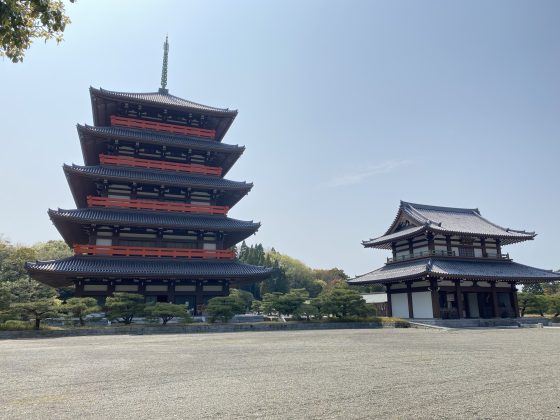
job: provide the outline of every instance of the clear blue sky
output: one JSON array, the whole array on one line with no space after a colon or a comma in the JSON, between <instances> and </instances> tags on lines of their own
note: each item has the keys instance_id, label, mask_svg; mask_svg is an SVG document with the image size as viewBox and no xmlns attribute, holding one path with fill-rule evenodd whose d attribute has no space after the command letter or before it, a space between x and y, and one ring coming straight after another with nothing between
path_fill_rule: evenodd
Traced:
<instances>
[{"instance_id":1,"label":"clear blue sky","mask_svg":"<svg viewBox=\"0 0 560 420\"><path fill-rule=\"evenodd\" d=\"M3 182L0 231L13 242L26 243L60 238L47 216L47 208L74 208L74 204L61 168L63 163L83 163L75 124L92 122L88 86L125 91L155 91L159 86L162 46L166 32L170 37L169 86L170 93L209 105L239 109L239 114L224 142L245 145L247 150L227 177L256 183L253 191L230 212L232 217L262 221L262 228L249 242L261 242L317 268L341 267L352 276L380 267L388 253L363 249L360 241L384 233L402 200L439 205L478 207L487 218L506 227L535 230L539 235L534 242L506 247L516 261L546 269L560 268L558 211L560 207L560 24L560 3L556 1L226 1L82 1L66 6L72 20L62 44L35 42L21 65L0 59L1 102L0 107L1 137L0 172Z\"/></svg>"}]
</instances>

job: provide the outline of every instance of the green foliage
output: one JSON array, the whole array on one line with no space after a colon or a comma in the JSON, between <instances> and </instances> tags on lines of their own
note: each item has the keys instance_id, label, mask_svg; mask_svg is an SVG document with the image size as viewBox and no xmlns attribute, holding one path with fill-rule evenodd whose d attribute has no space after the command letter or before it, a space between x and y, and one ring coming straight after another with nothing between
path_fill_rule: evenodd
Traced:
<instances>
[{"instance_id":1,"label":"green foliage","mask_svg":"<svg viewBox=\"0 0 560 420\"><path fill-rule=\"evenodd\" d=\"M320 314L317 306L310 303L302 303L293 313L293 317L298 320L305 319L310 322L310 318L317 318Z\"/></svg>"},{"instance_id":2,"label":"green foliage","mask_svg":"<svg viewBox=\"0 0 560 420\"><path fill-rule=\"evenodd\" d=\"M85 325L84 317L92 313L98 312L102 309L97 305L96 299L91 297L83 297L81 298L70 298L67 302L63 307L64 312L73 317L78 317L81 327Z\"/></svg>"},{"instance_id":3,"label":"green foliage","mask_svg":"<svg viewBox=\"0 0 560 420\"><path fill-rule=\"evenodd\" d=\"M30 330L34 328L34 325L28 321L16 320L6 320L5 322L1 323L0 324L0 331L11 331Z\"/></svg>"},{"instance_id":4,"label":"green foliage","mask_svg":"<svg viewBox=\"0 0 560 420\"><path fill-rule=\"evenodd\" d=\"M232 296L238 299L243 302L244 308L244 312L250 311L252 307L252 302L254 301L254 297L253 294L247 291L238 289L231 289L230 294L230 296Z\"/></svg>"},{"instance_id":5,"label":"green foliage","mask_svg":"<svg viewBox=\"0 0 560 420\"><path fill-rule=\"evenodd\" d=\"M549 301L548 297L543 294L538 294L530 293L523 291L525 292L518 293L518 303L522 317L525 313L532 314L538 314L544 317L544 313L548 310L549 305Z\"/></svg>"},{"instance_id":6,"label":"green foliage","mask_svg":"<svg viewBox=\"0 0 560 420\"><path fill-rule=\"evenodd\" d=\"M324 292L313 302L318 308L320 313L327 316L331 315L338 318L357 317L363 317L368 315L370 311L361 295L354 290L342 288L333 288Z\"/></svg>"},{"instance_id":7,"label":"green foliage","mask_svg":"<svg viewBox=\"0 0 560 420\"><path fill-rule=\"evenodd\" d=\"M245 303L238 297L229 295L231 296L215 297L209 300L206 310L210 316L210 322L214 323L215 321L228 322L236 314L244 313Z\"/></svg>"},{"instance_id":8,"label":"green foliage","mask_svg":"<svg viewBox=\"0 0 560 420\"><path fill-rule=\"evenodd\" d=\"M34 244L31 248L35 253L35 258L38 260L49 260L60 259L72 256L73 254L71 249L64 241L60 240L52 240L45 242L41 242Z\"/></svg>"},{"instance_id":9,"label":"green foliage","mask_svg":"<svg viewBox=\"0 0 560 420\"><path fill-rule=\"evenodd\" d=\"M162 303L160 302L153 305L147 305L145 309L146 314L152 317L161 319L163 325L166 325L168 321L176 317L191 320L190 314L188 312L185 306L183 305L168 303Z\"/></svg>"},{"instance_id":10,"label":"green foliage","mask_svg":"<svg viewBox=\"0 0 560 420\"><path fill-rule=\"evenodd\" d=\"M551 295L560 294L560 282L552 282L550 283L546 283L542 284L543 289L545 294L547 295Z\"/></svg>"},{"instance_id":11,"label":"green foliage","mask_svg":"<svg viewBox=\"0 0 560 420\"><path fill-rule=\"evenodd\" d=\"M560 294L555 294L553 295L549 295L548 298L548 312L553 314L553 315L556 319L560 314Z\"/></svg>"},{"instance_id":12,"label":"green foliage","mask_svg":"<svg viewBox=\"0 0 560 420\"><path fill-rule=\"evenodd\" d=\"M30 318L35 319L35 329L40 329L40 323L42 319L58 316L60 309L60 305L57 304L54 299L42 299L36 301L30 302L12 303L10 306L10 311L26 318Z\"/></svg>"},{"instance_id":13,"label":"green foliage","mask_svg":"<svg viewBox=\"0 0 560 420\"><path fill-rule=\"evenodd\" d=\"M535 283L533 284L527 284L523 285L523 292L532 294L543 295L544 293L544 289L541 283Z\"/></svg>"},{"instance_id":14,"label":"green foliage","mask_svg":"<svg viewBox=\"0 0 560 420\"><path fill-rule=\"evenodd\" d=\"M66 25L70 23L70 19L65 14L64 2L60 0L9 0L0 2L0 55L6 56L15 63L23 61L25 52L31 45L34 38L41 38L46 41L54 38L58 44L63 39L63 35Z\"/></svg>"},{"instance_id":15,"label":"green foliage","mask_svg":"<svg viewBox=\"0 0 560 420\"><path fill-rule=\"evenodd\" d=\"M143 296L139 294L121 292L117 292L106 299L106 306L108 310L107 315L109 319L117 319L121 318L125 324L130 324L134 316L142 315L145 305Z\"/></svg>"},{"instance_id":16,"label":"green foliage","mask_svg":"<svg viewBox=\"0 0 560 420\"><path fill-rule=\"evenodd\" d=\"M251 305L251 311L258 313L258 314L262 313L262 302L258 300L253 300L252 304Z\"/></svg>"},{"instance_id":17,"label":"green foliage","mask_svg":"<svg viewBox=\"0 0 560 420\"><path fill-rule=\"evenodd\" d=\"M56 296L56 291L52 288L42 284L28 277L17 279L17 280L5 282L0 282L0 289L3 295L9 295L10 302L15 303L26 302L44 299L53 298Z\"/></svg>"}]
</instances>

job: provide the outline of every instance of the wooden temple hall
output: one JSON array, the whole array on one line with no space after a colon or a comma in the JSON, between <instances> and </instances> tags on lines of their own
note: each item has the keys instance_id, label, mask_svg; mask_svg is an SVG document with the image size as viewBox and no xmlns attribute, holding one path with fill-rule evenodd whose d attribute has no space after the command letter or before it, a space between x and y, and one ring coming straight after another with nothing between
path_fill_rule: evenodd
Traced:
<instances>
[{"instance_id":1,"label":"wooden temple hall","mask_svg":"<svg viewBox=\"0 0 560 420\"><path fill-rule=\"evenodd\" d=\"M174 302L198 310L212 297L229 294L229 288L262 280L270 275L270 269L241 263L236 259L235 245L257 231L261 224L227 217L228 211L251 190L253 184L228 180L224 177L243 152L245 148L221 142L238 111L205 106L170 94L167 89L167 63L168 43L165 39L161 89L152 93L127 93L90 88L94 125L77 125L85 165L64 165L63 169L77 208L49 210L50 219L76 255L62 260L30 262L25 266L32 277L52 287L75 285L76 296L96 296L101 301L114 292L130 292L144 294L147 301Z\"/></svg>"},{"instance_id":2,"label":"wooden temple hall","mask_svg":"<svg viewBox=\"0 0 560 420\"><path fill-rule=\"evenodd\" d=\"M383 267L348 281L350 285L381 284L386 287L388 315L403 318L494 318L517 317L519 313L516 285L560 280L560 274L516 263L502 249L506 245L534 239L535 233L503 228L485 219L477 209L451 208L402 202L392 224L383 236L362 242L365 247L391 250L392 254Z\"/></svg>"}]
</instances>

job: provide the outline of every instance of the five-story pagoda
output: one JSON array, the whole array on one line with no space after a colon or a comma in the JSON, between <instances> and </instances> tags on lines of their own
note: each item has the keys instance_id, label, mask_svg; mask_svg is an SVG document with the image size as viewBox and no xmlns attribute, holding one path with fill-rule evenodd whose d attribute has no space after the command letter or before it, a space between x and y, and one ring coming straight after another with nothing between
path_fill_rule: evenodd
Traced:
<instances>
[{"instance_id":1,"label":"five-story pagoda","mask_svg":"<svg viewBox=\"0 0 560 420\"><path fill-rule=\"evenodd\" d=\"M211 297L230 294L228 289L267 278L271 270L262 267L247 265L236 260L234 245L257 231L261 224L228 218L227 211L251 190L252 184L227 180L224 176L244 151L243 147L221 143L222 139L236 116L238 111L206 106L170 95L166 89L168 43L165 39L161 89L153 93L126 93L90 88L94 125L77 125L85 166L64 165L63 169L78 209L66 210L49 210L50 218L66 242L73 248L75 255L62 260L29 262L26 267L32 277L52 287L75 285L76 296L95 296L101 301L115 291L145 294L146 300L185 304L198 311Z\"/></svg>"}]
</instances>

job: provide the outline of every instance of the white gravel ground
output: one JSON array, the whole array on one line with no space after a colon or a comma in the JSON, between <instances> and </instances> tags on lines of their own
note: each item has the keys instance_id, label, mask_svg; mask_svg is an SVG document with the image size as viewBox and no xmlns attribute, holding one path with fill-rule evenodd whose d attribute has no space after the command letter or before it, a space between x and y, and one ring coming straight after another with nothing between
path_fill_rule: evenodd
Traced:
<instances>
[{"instance_id":1,"label":"white gravel ground","mask_svg":"<svg viewBox=\"0 0 560 420\"><path fill-rule=\"evenodd\" d=\"M178 335L76 337L66 338L0 341L0 419L118 419L311 418L315 419L338 418L439 418L560 419L560 329L462 330L449 332L429 330L384 329L380 330L348 330Z\"/></svg>"}]
</instances>

